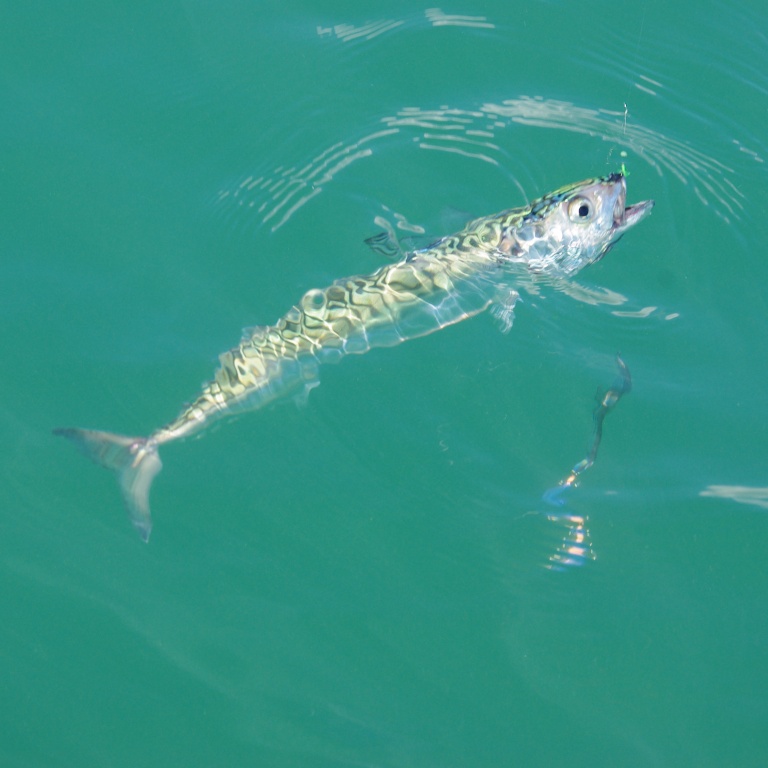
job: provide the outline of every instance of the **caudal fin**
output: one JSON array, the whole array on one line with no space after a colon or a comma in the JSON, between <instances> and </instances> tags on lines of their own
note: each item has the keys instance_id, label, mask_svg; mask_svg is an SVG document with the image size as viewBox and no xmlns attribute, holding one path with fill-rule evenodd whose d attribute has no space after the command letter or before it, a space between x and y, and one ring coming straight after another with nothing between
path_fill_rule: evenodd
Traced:
<instances>
[{"instance_id":1,"label":"caudal fin","mask_svg":"<svg viewBox=\"0 0 768 768\"><path fill-rule=\"evenodd\" d=\"M54 434L67 438L83 453L95 462L117 472L122 494L132 523L144 541L148 541L152 526L149 502L149 493L152 481L163 467L155 444L144 438L133 438L105 432L68 428L54 429Z\"/></svg>"}]
</instances>

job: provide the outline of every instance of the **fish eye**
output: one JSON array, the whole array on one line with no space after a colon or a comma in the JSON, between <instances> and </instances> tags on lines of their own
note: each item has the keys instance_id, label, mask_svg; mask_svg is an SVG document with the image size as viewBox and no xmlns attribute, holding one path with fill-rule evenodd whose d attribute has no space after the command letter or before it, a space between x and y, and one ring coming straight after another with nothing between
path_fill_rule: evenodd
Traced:
<instances>
[{"instance_id":1,"label":"fish eye","mask_svg":"<svg viewBox=\"0 0 768 768\"><path fill-rule=\"evenodd\" d=\"M589 200L582 197L578 197L570 202L568 209L568 214L571 221L576 222L587 222L591 220L593 211L592 206Z\"/></svg>"}]
</instances>

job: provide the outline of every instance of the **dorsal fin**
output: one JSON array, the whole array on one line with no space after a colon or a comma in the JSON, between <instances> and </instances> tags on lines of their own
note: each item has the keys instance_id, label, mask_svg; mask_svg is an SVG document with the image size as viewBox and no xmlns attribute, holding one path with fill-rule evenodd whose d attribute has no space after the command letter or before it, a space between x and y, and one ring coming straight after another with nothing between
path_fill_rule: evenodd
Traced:
<instances>
[{"instance_id":1,"label":"dorsal fin","mask_svg":"<svg viewBox=\"0 0 768 768\"><path fill-rule=\"evenodd\" d=\"M403 251L400 243L397 239L393 237L393 233L382 231L364 240L365 243L376 253L391 261L395 261L403 258Z\"/></svg>"}]
</instances>

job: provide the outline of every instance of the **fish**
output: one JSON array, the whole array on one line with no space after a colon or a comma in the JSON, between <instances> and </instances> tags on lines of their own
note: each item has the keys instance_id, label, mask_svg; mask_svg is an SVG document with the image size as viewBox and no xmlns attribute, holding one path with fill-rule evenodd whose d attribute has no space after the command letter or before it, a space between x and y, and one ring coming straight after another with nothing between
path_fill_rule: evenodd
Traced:
<instances>
[{"instance_id":1,"label":"fish","mask_svg":"<svg viewBox=\"0 0 768 768\"><path fill-rule=\"evenodd\" d=\"M652 199L627 206L624 170L562 187L525 205L469 221L460 231L411 252L369 274L338 279L326 288L309 290L275 324L246 329L239 344L219 356L220 365L194 401L182 408L177 417L145 437L133 437L101 431L68 427L53 429L96 463L115 471L130 520L143 541L149 541L152 525L149 497L152 483L162 467L159 450L164 444L194 436L221 418L262 408L273 401L291 396L304 400L319 381L319 366L380 347L388 347L429 334L490 310L506 332L511 327L520 285L527 280L559 285L604 257L625 232L647 217L654 205Z\"/></svg>"}]
</instances>

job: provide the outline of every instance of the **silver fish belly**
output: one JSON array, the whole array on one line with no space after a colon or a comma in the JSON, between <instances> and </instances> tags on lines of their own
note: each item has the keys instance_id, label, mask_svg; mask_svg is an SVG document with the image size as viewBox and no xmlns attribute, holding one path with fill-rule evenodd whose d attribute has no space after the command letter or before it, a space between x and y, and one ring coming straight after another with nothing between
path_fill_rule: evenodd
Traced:
<instances>
[{"instance_id":1,"label":"silver fish belly","mask_svg":"<svg viewBox=\"0 0 768 768\"><path fill-rule=\"evenodd\" d=\"M143 439L72 427L53 430L72 441L85 455L116 472L131 521L143 539L148 541L152 525L149 503L150 484L162 466L158 453L159 445L197 433L215 420L238 412L257 409L277 399L292 395L305 395L317 382L321 364L432 333L492 308L508 329L517 295L515 284L521 279L563 281L603 257L624 232L645 217L653 206L652 200L626 207L626 183L623 174L617 173L563 187L527 205L471 221L461 231L369 274L341 279L323 289L311 289L276 324L249 329L237 346L221 355L218 370L196 399L173 420Z\"/></svg>"}]
</instances>

